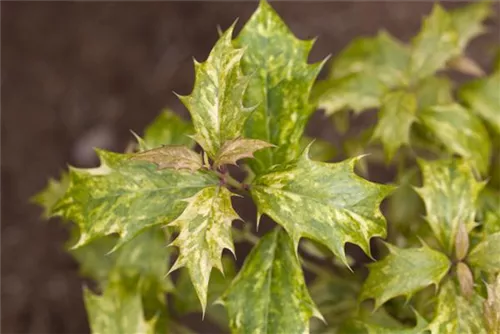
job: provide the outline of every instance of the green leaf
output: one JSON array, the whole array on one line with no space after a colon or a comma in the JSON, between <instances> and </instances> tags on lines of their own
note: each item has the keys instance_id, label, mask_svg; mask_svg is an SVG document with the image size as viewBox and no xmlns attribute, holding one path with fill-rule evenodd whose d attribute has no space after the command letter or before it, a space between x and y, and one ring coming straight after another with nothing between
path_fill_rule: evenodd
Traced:
<instances>
[{"instance_id":1,"label":"green leaf","mask_svg":"<svg viewBox=\"0 0 500 334\"><path fill-rule=\"evenodd\" d=\"M423 177L423 187L415 189L425 203L427 215L426 219L435 235L445 251L450 255L452 255L459 224L464 224L469 232L475 225L474 221L475 215L475 204L479 194L482 189L484 184L476 180L470 167L466 162L456 159L447 160L427 161L421 160L420 165Z\"/></svg>"},{"instance_id":2,"label":"green leaf","mask_svg":"<svg viewBox=\"0 0 500 334\"><path fill-rule=\"evenodd\" d=\"M310 238L325 245L345 263L347 263L344 246L347 241L359 245L366 253L370 252L369 241L370 237L379 236L384 237L386 233L386 222L379 209L380 202L391 191L391 187L384 185L372 183L358 176L353 172L354 166L359 157L338 163L323 163L310 160L308 155L309 147L298 159L287 164L277 166L268 173L255 178L251 186L251 195L257 205L259 216L265 213L278 223L284 227L291 237L296 249L300 238L305 237Z\"/></svg>"},{"instance_id":3,"label":"green leaf","mask_svg":"<svg viewBox=\"0 0 500 334\"><path fill-rule=\"evenodd\" d=\"M498 93L500 90L500 69L493 74L486 78L475 80L464 85L459 91L459 96L470 108L474 112L484 119L494 128L496 132L500 134L500 99Z\"/></svg>"},{"instance_id":4,"label":"green leaf","mask_svg":"<svg viewBox=\"0 0 500 334\"><path fill-rule=\"evenodd\" d=\"M487 131L479 118L478 118L469 111L458 104L447 104L428 108L420 113L419 119L427 130L431 132L447 149L451 153L458 154L471 162L477 170L483 174L487 172L489 164L491 152L491 145Z\"/></svg>"},{"instance_id":5,"label":"green leaf","mask_svg":"<svg viewBox=\"0 0 500 334\"><path fill-rule=\"evenodd\" d=\"M480 1L458 8L449 12L454 28L457 32L458 36L458 46L461 52L465 49L470 40L485 32L486 30L482 23L491 13L491 4L487 1Z\"/></svg>"},{"instance_id":6,"label":"green leaf","mask_svg":"<svg viewBox=\"0 0 500 334\"><path fill-rule=\"evenodd\" d=\"M472 249L468 257L468 261L473 267L478 268L487 272L492 273L496 273L500 272L500 232L488 236L481 242Z\"/></svg>"},{"instance_id":7,"label":"green leaf","mask_svg":"<svg viewBox=\"0 0 500 334\"><path fill-rule=\"evenodd\" d=\"M494 334L500 332L500 273L493 282L487 285L487 290L488 294L487 299L483 304L484 319L486 326L488 334Z\"/></svg>"},{"instance_id":8,"label":"green leaf","mask_svg":"<svg viewBox=\"0 0 500 334\"><path fill-rule=\"evenodd\" d=\"M233 333L305 333L309 331L309 319L314 316L322 319L321 315L317 310L307 290L300 263L296 255L292 241L281 229L276 229L263 237L247 257L243 266L229 288L222 297L222 301L227 309Z\"/></svg>"},{"instance_id":9,"label":"green leaf","mask_svg":"<svg viewBox=\"0 0 500 334\"><path fill-rule=\"evenodd\" d=\"M485 334L482 312L482 304L483 298L476 293L473 294L472 299L468 300L461 296L460 293L451 280L448 280L441 288L439 293L435 312L435 316L427 329L433 334Z\"/></svg>"},{"instance_id":10,"label":"green leaf","mask_svg":"<svg viewBox=\"0 0 500 334\"><path fill-rule=\"evenodd\" d=\"M440 76L431 76L420 81L416 88L415 95L417 96L418 104L418 109L423 110L436 105L448 104L453 103L453 84L448 78Z\"/></svg>"},{"instance_id":11,"label":"green leaf","mask_svg":"<svg viewBox=\"0 0 500 334\"><path fill-rule=\"evenodd\" d=\"M168 146L164 146L149 150L134 154L130 160L145 161L153 163L157 166L159 170L171 168L174 169L187 169L191 171L199 170L204 165L200 154L193 151L186 146L176 145L170 145Z\"/></svg>"},{"instance_id":12,"label":"green leaf","mask_svg":"<svg viewBox=\"0 0 500 334\"><path fill-rule=\"evenodd\" d=\"M272 147L273 145L261 140L240 138L239 138L226 142L222 147L215 158L215 166L218 167L227 164L232 164L236 165L237 161L243 158L253 158L253 154L257 151L266 148Z\"/></svg>"},{"instance_id":13,"label":"green leaf","mask_svg":"<svg viewBox=\"0 0 500 334\"><path fill-rule=\"evenodd\" d=\"M257 106L248 121L245 128L245 137L259 139L278 146L276 150L267 150L256 153L256 159L248 163L257 175L268 169L270 166L296 158L300 152L300 141L307 121L314 110L314 106L309 101L309 94L315 79L322 67L322 63L309 65L306 60L313 45L313 41L303 41L296 38L278 15L266 1L261 1L258 8L243 28L236 41L237 46L245 48L245 53L242 59L242 65L244 72L252 75L245 99L247 105Z\"/></svg>"},{"instance_id":14,"label":"green leaf","mask_svg":"<svg viewBox=\"0 0 500 334\"><path fill-rule=\"evenodd\" d=\"M402 90L398 90L387 93L383 98L378 122L373 135L373 139L380 139L384 146L387 160L390 162L401 145L408 145L410 140L410 132L411 126L415 120L415 116L417 109L417 102L414 95Z\"/></svg>"},{"instance_id":15,"label":"green leaf","mask_svg":"<svg viewBox=\"0 0 500 334\"><path fill-rule=\"evenodd\" d=\"M201 190L191 198L184 200L189 204L182 214L169 225L178 227L180 231L179 236L170 244L179 248L179 255L170 272L185 266L189 272L193 284L201 303L204 314L207 302L207 291L211 272L214 267L223 273L223 268L221 259L223 250L228 248L234 255L234 247L231 235L231 225L233 220L240 219L232 207L231 200L232 193L224 187L212 186Z\"/></svg>"},{"instance_id":16,"label":"green leaf","mask_svg":"<svg viewBox=\"0 0 500 334\"><path fill-rule=\"evenodd\" d=\"M48 219L52 214L53 208L56 203L63 197L69 185L69 176L65 171L61 176L60 180L56 180L51 178L45 188L31 198L31 202L39 205L44 209L43 218Z\"/></svg>"},{"instance_id":17,"label":"green leaf","mask_svg":"<svg viewBox=\"0 0 500 334\"><path fill-rule=\"evenodd\" d=\"M437 286L441 280L449 270L451 263L445 255L432 249L425 245L420 248L403 249L387 244L390 254L382 260L369 265L370 271L369 275L364 284L360 296L361 300L369 298L375 299L375 310L388 300L398 296L405 296L409 299L416 292L432 284Z\"/></svg>"},{"instance_id":18,"label":"green leaf","mask_svg":"<svg viewBox=\"0 0 500 334\"><path fill-rule=\"evenodd\" d=\"M301 140L301 149L304 150L311 144L310 151L311 158L314 160L323 161L327 161L333 159L337 154L337 149L334 145L327 141L317 138L313 139L309 137L304 136Z\"/></svg>"},{"instance_id":19,"label":"green leaf","mask_svg":"<svg viewBox=\"0 0 500 334\"><path fill-rule=\"evenodd\" d=\"M61 216L76 223L80 230L80 238L74 248L81 246L96 238L115 233L120 234L120 239L115 249L133 238L141 231L151 226L168 223L175 219L184 210L186 203L181 200L192 196L202 189L219 183L218 178L209 172L199 171L194 173L169 169L158 171L154 165L149 163L130 160L131 155L113 153L99 150L98 154L101 160L101 166L93 169L81 169L71 168L69 173L70 183L68 190L62 199L55 205L53 215Z\"/></svg>"},{"instance_id":20,"label":"green leaf","mask_svg":"<svg viewBox=\"0 0 500 334\"><path fill-rule=\"evenodd\" d=\"M384 326L376 324L364 324L364 325L368 332L368 334L419 334L424 333L428 325L427 321L417 313L417 321L416 326L412 328L404 327L399 327L391 328Z\"/></svg>"},{"instance_id":21,"label":"green leaf","mask_svg":"<svg viewBox=\"0 0 500 334\"><path fill-rule=\"evenodd\" d=\"M196 133L193 137L208 154L213 158L225 142L239 137L243 131L243 127L253 108L248 108L243 105L243 96L249 81L249 77L244 76L241 71L240 62L243 55L243 49L234 49L231 38L234 26L231 26L220 38L212 50L207 60L203 63L195 63L195 83L192 93L187 96L178 96L190 112Z\"/></svg>"},{"instance_id":22,"label":"green leaf","mask_svg":"<svg viewBox=\"0 0 500 334\"><path fill-rule=\"evenodd\" d=\"M147 126L144 132L144 137L139 143L141 151L149 150L155 148L165 145L183 145L192 148L195 144L193 139L188 136L194 133L193 125L189 122L184 120L169 109L165 109L155 119L151 124Z\"/></svg>"}]
</instances>

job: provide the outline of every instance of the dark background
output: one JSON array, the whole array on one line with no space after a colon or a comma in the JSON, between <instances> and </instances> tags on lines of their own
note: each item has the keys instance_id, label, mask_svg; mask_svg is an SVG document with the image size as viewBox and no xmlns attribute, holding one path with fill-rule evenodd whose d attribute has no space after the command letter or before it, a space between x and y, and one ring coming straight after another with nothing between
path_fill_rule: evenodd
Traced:
<instances>
[{"instance_id":1,"label":"dark background","mask_svg":"<svg viewBox=\"0 0 500 334\"><path fill-rule=\"evenodd\" d=\"M226 28L239 16L239 28L257 6L255 2L120 2L83 3L43 2L36 3L1 2L1 200L2 210L1 243L2 247L1 270L2 333L84 333L89 331L81 296L81 284L77 266L63 248L68 233L59 221L45 222L40 219L41 210L29 203L29 198L43 187L48 177L57 177L68 163L79 166L90 166L96 163L92 146L122 151L132 137L129 128L139 133L167 105L187 118L187 112L171 91L187 95L192 88L194 75L192 57L203 61L217 38L216 25ZM335 55L357 35L373 35L383 27L397 37L407 41L418 30L423 15L431 12L432 2L273 2L274 6L296 35L303 39L319 36L309 60L317 61L330 54ZM490 34L474 40L467 53L488 70L493 57L493 44L499 42L499 20L489 19ZM310 135L333 141L338 138L331 125L321 114L316 114L307 130ZM445 7L456 7L459 3L445 2Z\"/></svg>"}]
</instances>

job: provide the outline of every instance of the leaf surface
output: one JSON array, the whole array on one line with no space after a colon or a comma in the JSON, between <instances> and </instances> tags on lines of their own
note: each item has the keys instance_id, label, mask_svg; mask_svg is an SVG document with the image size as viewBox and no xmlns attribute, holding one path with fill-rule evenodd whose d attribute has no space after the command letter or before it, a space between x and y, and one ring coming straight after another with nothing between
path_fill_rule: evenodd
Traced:
<instances>
[{"instance_id":1,"label":"leaf surface","mask_svg":"<svg viewBox=\"0 0 500 334\"><path fill-rule=\"evenodd\" d=\"M484 318L488 334L494 334L500 332L500 274L489 284L487 284L487 300L484 301L483 306Z\"/></svg>"},{"instance_id":2,"label":"leaf surface","mask_svg":"<svg viewBox=\"0 0 500 334\"><path fill-rule=\"evenodd\" d=\"M468 262L475 268L479 268L487 272L492 273L496 273L500 272L500 232L486 236L487 237L472 249L468 257Z\"/></svg>"},{"instance_id":3,"label":"leaf surface","mask_svg":"<svg viewBox=\"0 0 500 334\"><path fill-rule=\"evenodd\" d=\"M131 160L145 161L153 163L161 170L169 168L176 169L187 169L191 171L195 171L199 169L203 166L203 163L201 155L193 151L186 146L180 145L168 145L137 153L132 156Z\"/></svg>"},{"instance_id":4,"label":"leaf surface","mask_svg":"<svg viewBox=\"0 0 500 334\"><path fill-rule=\"evenodd\" d=\"M194 134L194 129L192 124L188 121L184 120L172 111L168 109L165 109L156 117L152 123L147 126L144 132L144 138L138 141L141 151L145 151L165 145L183 145L192 148L195 144L193 139L188 136Z\"/></svg>"},{"instance_id":5,"label":"leaf surface","mask_svg":"<svg viewBox=\"0 0 500 334\"><path fill-rule=\"evenodd\" d=\"M267 148L274 146L273 145L261 140L253 139L238 138L227 142L222 146L215 159L215 165L216 167L227 164L236 164L237 161L243 158L253 158L254 152Z\"/></svg>"},{"instance_id":6,"label":"leaf surface","mask_svg":"<svg viewBox=\"0 0 500 334\"><path fill-rule=\"evenodd\" d=\"M50 217L52 213L54 205L63 197L69 185L69 177L68 173L64 172L61 176L60 180L53 179L49 179L48 183L44 189L31 198L32 202L42 207L44 211L43 216L46 220Z\"/></svg>"}]
</instances>

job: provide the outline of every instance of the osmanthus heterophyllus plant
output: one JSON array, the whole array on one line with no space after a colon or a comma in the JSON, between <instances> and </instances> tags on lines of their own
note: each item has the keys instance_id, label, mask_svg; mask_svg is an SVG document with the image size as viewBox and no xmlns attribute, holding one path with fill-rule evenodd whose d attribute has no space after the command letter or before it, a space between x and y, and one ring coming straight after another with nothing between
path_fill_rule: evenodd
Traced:
<instances>
[{"instance_id":1,"label":"osmanthus heterophyllus plant","mask_svg":"<svg viewBox=\"0 0 500 334\"><path fill-rule=\"evenodd\" d=\"M82 274L98 282L96 289L84 288L84 299L93 333L192 333L179 319L187 313L199 312L223 332L248 333L500 333L500 227L498 159L500 112L498 68L489 76L463 53L469 40L485 31L483 24L491 9L488 3L476 3L447 12L437 4L410 45L401 43L385 32L355 41L333 59L328 79L314 84L324 62L309 64L307 59L314 42L298 40L267 2L263 2L233 40L233 27L223 32L205 62L195 64L195 85L190 95L179 97L191 114L192 124L165 110L136 140L135 148L124 154L98 150L101 166L89 169L70 168L58 181L53 180L34 200L45 208L45 217L57 216L74 223L69 251L80 262ZM351 110L379 109L379 121L359 135L347 140L339 147L303 136L306 123L317 106L333 117L338 128L349 127ZM256 203L258 220L235 229L232 222L241 219L231 204L233 196L244 196ZM382 160L397 167L393 182L386 185L368 181L365 176ZM441 73L451 68L480 76L455 90L454 84ZM225 249L235 254L235 243L251 243L254 247L238 269L233 256L223 255ZM275 227L260 237L254 232L263 214L275 221ZM346 242L359 246L369 258L382 258L364 269L367 260L358 253L345 253ZM228 165L237 164L249 173L244 183L230 175ZM384 199L389 231L379 206ZM170 272L180 270L172 282ZM388 238L384 244L373 237ZM311 274L306 284L304 270ZM336 163L320 162L335 159Z\"/></svg>"}]
</instances>

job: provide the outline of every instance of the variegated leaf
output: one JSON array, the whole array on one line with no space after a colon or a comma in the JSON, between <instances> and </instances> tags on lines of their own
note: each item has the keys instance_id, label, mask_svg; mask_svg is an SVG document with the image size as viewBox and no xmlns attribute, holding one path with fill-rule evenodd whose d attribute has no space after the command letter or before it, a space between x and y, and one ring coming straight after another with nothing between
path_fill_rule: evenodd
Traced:
<instances>
[{"instance_id":1,"label":"variegated leaf","mask_svg":"<svg viewBox=\"0 0 500 334\"><path fill-rule=\"evenodd\" d=\"M453 103L453 85L450 79L442 76L431 76L420 81L415 90L415 94L417 98L418 110L423 110L436 105L448 104Z\"/></svg>"},{"instance_id":2,"label":"variegated leaf","mask_svg":"<svg viewBox=\"0 0 500 334\"><path fill-rule=\"evenodd\" d=\"M425 333L428 325L427 321L421 316L418 313L416 314L417 320L416 326L411 328L405 327L390 328L388 327L376 324L364 324L368 334L420 334Z\"/></svg>"},{"instance_id":3,"label":"variegated leaf","mask_svg":"<svg viewBox=\"0 0 500 334\"><path fill-rule=\"evenodd\" d=\"M308 237L325 245L345 263L347 263L344 246L347 241L359 245L366 253L370 253L369 241L371 237L379 236L384 237L386 233L386 222L379 209L380 202L392 190L390 186L372 183L356 175L353 170L356 162L359 158L352 159L338 163L323 163L310 160L307 148L298 159L287 164L279 165L268 173L255 178L251 186L251 195L257 205L259 216L265 213L278 223L284 227L291 237L296 250L300 237Z\"/></svg>"},{"instance_id":4,"label":"variegated leaf","mask_svg":"<svg viewBox=\"0 0 500 334\"><path fill-rule=\"evenodd\" d=\"M321 315L317 310L307 290L300 263L294 249L294 245L285 232L280 229L276 229L263 237L247 257L242 268L222 298L222 302L227 309L230 321L230 325L233 333L307 333L309 329L309 319L314 316L322 319Z\"/></svg>"},{"instance_id":5,"label":"variegated leaf","mask_svg":"<svg viewBox=\"0 0 500 334\"><path fill-rule=\"evenodd\" d=\"M463 107L458 104L449 104L430 107L424 110L419 115L419 120L427 130L441 142L451 154L457 154L470 161L479 172L485 174L489 167L491 151L491 143L486 129L479 118Z\"/></svg>"},{"instance_id":6,"label":"variegated leaf","mask_svg":"<svg viewBox=\"0 0 500 334\"><path fill-rule=\"evenodd\" d=\"M424 201L426 208L426 219L435 235L438 240L447 254L452 255L459 224L464 224L469 232L475 225L474 220L476 211L475 206L479 193L483 187L483 183L476 181L470 166L464 161L456 159L450 160L424 161L420 161L420 165L423 177L423 187L415 189Z\"/></svg>"},{"instance_id":7,"label":"variegated leaf","mask_svg":"<svg viewBox=\"0 0 500 334\"><path fill-rule=\"evenodd\" d=\"M415 115L417 110L417 102L414 95L402 90L397 90L388 93L383 97L382 102L381 109L379 113L379 119L373 135L373 139L380 139L384 146L384 150L388 161L392 159L399 148L403 145L408 145L410 140L410 132L411 126L416 119Z\"/></svg>"},{"instance_id":8,"label":"variegated leaf","mask_svg":"<svg viewBox=\"0 0 500 334\"><path fill-rule=\"evenodd\" d=\"M70 181L69 187L64 197L60 199L53 209L52 215L61 216L76 223L80 230L80 239L74 247L81 246L96 238L115 233L119 234L120 238L116 248L130 240L141 231L153 225L166 224L174 220L186 208L186 203L181 200L192 196L205 187L218 184L220 180L216 176L208 172L202 171L193 172L168 169L158 171L154 165L150 163L130 160L131 155L120 154L103 151L98 151L101 161L101 167L90 169L81 169L71 168L69 173Z\"/></svg>"},{"instance_id":9,"label":"variegated leaf","mask_svg":"<svg viewBox=\"0 0 500 334\"><path fill-rule=\"evenodd\" d=\"M390 252L384 259L369 265L370 271L369 275L364 284L360 296L361 300L369 298L375 299L375 310L388 300L397 296L405 296L409 299L416 292L432 284L437 286L441 280L449 270L451 264L446 255L432 249L425 245L420 248L403 249L387 244L386 244Z\"/></svg>"},{"instance_id":10,"label":"variegated leaf","mask_svg":"<svg viewBox=\"0 0 500 334\"><path fill-rule=\"evenodd\" d=\"M243 75L241 71L240 62L243 55L243 49L233 48L232 39L233 26L222 35L212 50L207 60L203 63L195 63L195 83L192 93L187 96L178 96L190 112L196 132L194 138L209 155L213 158L225 142L239 137L243 131L243 127L253 108L248 108L243 105L243 96L248 85L249 77Z\"/></svg>"},{"instance_id":11,"label":"variegated leaf","mask_svg":"<svg viewBox=\"0 0 500 334\"><path fill-rule=\"evenodd\" d=\"M43 216L46 220L50 217L52 213L54 205L63 197L69 185L69 177L68 173L64 172L61 176L60 180L49 179L48 183L44 189L31 198L32 202L42 207L44 211Z\"/></svg>"},{"instance_id":12,"label":"variegated leaf","mask_svg":"<svg viewBox=\"0 0 500 334\"><path fill-rule=\"evenodd\" d=\"M428 330L433 334L486 334L485 327L482 315L482 308L483 298L475 292L469 300L462 296L452 280L448 280L440 289L437 301L437 305L435 311L435 316L429 325Z\"/></svg>"},{"instance_id":13,"label":"variegated leaf","mask_svg":"<svg viewBox=\"0 0 500 334\"><path fill-rule=\"evenodd\" d=\"M145 161L153 163L157 166L159 170L171 168L174 169L187 169L191 171L195 171L203 167L203 163L201 155L193 151L186 146L178 145L169 145L160 147L134 154L131 158L131 160L141 161Z\"/></svg>"},{"instance_id":14,"label":"variegated leaf","mask_svg":"<svg viewBox=\"0 0 500 334\"><path fill-rule=\"evenodd\" d=\"M485 27L484 28L483 21L492 13L490 1L478 1L465 6L463 6L449 12L452 22L454 28L457 32L458 36L458 47L461 52L465 49L470 40L487 31Z\"/></svg>"},{"instance_id":15,"label":"variegated leaf","mask_svg":"<svg viewBox=\"0 0 500 334\"><path fill-rule=\"evenodd\" d=\"M231 200L232 193L224 187L212 186L203 189L192 197L185 200L188 204L183 213L168 226L178 227L180 232L178 237L170 244L179 248L179 255L170 272L185 266L189 272L193 285L200 300L203 312L205 312L207 300L207 291L210 276L213 266L223 272L221 257L223 249L229 249L234 255L234 248L231 233L231 225L233 220L240 219L232 207Z\"/></svg>"},{"instance_id":16,"label":"variegated leaf","mask_svg":"<svg viewBox=\"0 0 500 334\"><path fill-rule=\"evenodd\" d=\"M223 145L215 158L215 167L221 166L227 164L236 164L237 161L244 158L253 158L254 151L255 152L265 148L273 147L274 145L268 143L264 141L255 139L238 138L227 142Z\"/></svg>"},{"instance_id":17,"label":"variegated leaf","mask_svg":"<svg viewBox=\"0 0 500 334\"><path fill-rule=\"evenodd\" d=\"M500 332L500 274L489 284L487 284L487 300L484 301L483 306L483 314L484 320L488 334L495 334Z\"/></svg>"},{"instance_id":18,"label":"variegated leaf","mask_svg":"<svg viewBox=\"0 0 500 334\"><path fill-rule=\"evenodd\" d=\"M468 257L468 261L473 268L480 268L480 269L490 273L496 273L500 272L500 232L493 234L489 235L472 249Z\"/></svg>"},{"instance_id":19,"label":"variegated leaf","mask_svg":"<svg viewBox=\"0 0 500 334\"><path fill-rule=\"evenodd\" d=\"M306 149L311 144L310 151L310 155L313 160L323 161L327 161L333 159L337 155L338 151L336 147L332 143L325 140L319 139L317 138L313 139L304 135L301 140L301 148L302 150Z\"/></svg>"},{"instance_id":20,"label":"variegated leaf","mask_svg":"<svg viewBox=\"0 0 500 334\"><path fill-rule=\"evenodd\" d=\"M245 128L245 136L249 138L260 139L277 146L277 149L261 151L256 153L256 159L248 163L256 174L261 173L273 165L296 158L300 152L300 139L303 133L306 123L314 108L309 101L309 95L314 81L321 68L322 63L309 65L306 60L313 45L313 41L303 41L296 38L278 15L266 1L261 1L258 8L243 28L235 42L239 47L246 48L242 60L242 66L245 73L252 75L245 97L246 105L257 106L248 121Z\"/></svg>"}]
</instances>

